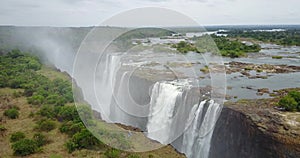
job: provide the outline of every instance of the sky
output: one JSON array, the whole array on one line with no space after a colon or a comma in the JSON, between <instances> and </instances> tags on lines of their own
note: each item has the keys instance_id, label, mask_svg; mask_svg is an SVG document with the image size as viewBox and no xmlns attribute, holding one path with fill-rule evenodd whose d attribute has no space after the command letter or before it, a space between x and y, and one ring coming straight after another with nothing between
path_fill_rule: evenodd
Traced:
<instances>
[{"instance_id":1,"label":"sky","mask_svg":"<svg viewBox=\"0 0 300 158\"><path fill-rule=\"evenodd\" d=\"M33 26L51 26L68 27L72 26L76 27L83 26L96 26L105 20L119 13L136 8L147 7L158 7L175 10L195 20L201 25L258 25L281 24L300 24L300 0L0 0L0 25Z\"/></svg>"}]
</instances>

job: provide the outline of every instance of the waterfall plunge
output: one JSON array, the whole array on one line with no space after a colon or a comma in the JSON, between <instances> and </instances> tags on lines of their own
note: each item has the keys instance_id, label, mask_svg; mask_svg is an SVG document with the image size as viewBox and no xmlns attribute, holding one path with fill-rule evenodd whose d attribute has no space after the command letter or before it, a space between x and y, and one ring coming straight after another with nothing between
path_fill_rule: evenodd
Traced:
<instances>
[{"instance_id":1,"label":"waterfall plunge","mask_svg":"<svg viewBox=\"0 0 300 158\"><path fill-rule=\"evenodd\" d=\"M183 92L190 90L191 86L187 80L183 81L164 81L156 82L153 87L151 93L148 121L145 126L148 132L146 136L163 144L170 144L181 135L178 135L181 129L182 139L181 146L175 148L184 154L189 158L205 158L209 157L210 142L213 132L214 126L218 118L221 108L221 106L212 100L208 101L203 101L199 104L194 105L194 104L187 103L186 99L188 94ZM115 120L112 122L118 122L128 124L136 124L133 122L127 122L133 120L127 120L128 116L116 111L115 111L112 119L111 103L113 91L117 89L117 96L122 100L122 86L126 75L125 71L117 85L115 79L121 66L121 56L117 55L107 55L106 65L104 65L104 77L99 80L103 91L108 92L101 95L100 102L103 106L96 110L101 112L103 119L109 122L109 120Z\"/></svg>"},{"instance_id":2,"label":"waterfall plunge","mask_svg":"<svg viewBox=\"0 0 300 158\"><path fill-rule=\"evenodd\" d=\"M182 91L179 90L177 86L163 82L164 83L156 82L152 90L150 105L150 115L148 119L147 130L148 128L148 134L147 136L152 139L156 140L163 144L167 144L171 143L169 139L170 131L171 133L171 125L173 121L173 118L176 101L178 99L182 96Z\"/></svg>"},{"instance_id":3,"label":"waterfall plunge","mask_svg":"<svg viewBox=\"0 0 300 158\"><path fill-rule=\"evenodd\" d=\"M191 124L187 125L187 129L184 133L183 135L183 139L182 152L185 153L188 158L208 158L209 156L210 145L214 127L217 120L219 116L220 111L222 107L217 103L216 103L212 100L210 100L207 104L207 100L203 101L198 105L194 105L194 106L190 114L189 120L190 119L194 118ZM205 111L204 112L206 104L208 106L206 112ZM196 111L194 110L193 109L196 109Z\"/></svg>"},{"instance_id":4,"label":"waterfall plunge","mask_svg":"<svg viewBox=\"0 0 300 158\"><path fill-rule=\"evenodd\" d=\"M111 122L110 115L110 107L114 91L115 88L116 78L117 73L121 66L120 59L121 61L121 56L117 55L107 55L106 58L106 62L104 70L103 76L99 76L98 79L100 84L99 85L102 92L98 92L102 94L97 96L100 105L101 106L97 108L96 107L97 111L101 112L102 119L103 119L108 122Z\"/></svg>"},{"instance_id":5,"label":"waterfall plunge","mask_svg":"<svg viewBox=\"0 0 300 158\"><path fill-rule=\"evenodd\" d=\"M178 119L176 119L176 109L179 101L180 106L190 106L188 105L184 105L185 101L182 102L183 92L187 88L185 83L183 87L174 81L172 83L164 82L156 82L152 90L150 106L150 115L148 121L147 128L148 132L147 136L152 139L157 141L163 144L168 144L173 141L172 137L176 131L175 130L174 126L178 125ZM212 100L208 101L204 99L199 105L197 104L192 107L189 113L190 113L186 121L185 126L185 130L183 134L183 140L182 144L181 149L177 149L184 153L185 153L188 158L207 158L209 155L210 143L213 132L214 126L218 118L221 107L218 103L216 103Z\"/></svg>"}]
</instances>

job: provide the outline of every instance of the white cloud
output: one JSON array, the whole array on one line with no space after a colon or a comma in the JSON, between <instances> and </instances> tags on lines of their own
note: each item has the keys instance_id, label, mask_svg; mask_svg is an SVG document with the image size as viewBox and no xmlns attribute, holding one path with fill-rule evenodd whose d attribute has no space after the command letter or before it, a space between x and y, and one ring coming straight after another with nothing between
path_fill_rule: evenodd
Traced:
<instances>
[{"instance_id":1,"label":"white cloud","mask_svg":"<svg viewBox=\"0 0 300 158\"><path fill-rule=\"evenodd\" d=\"M201 24L205 25L208 24L300 24L300 11L297 7L300 6L300 0L214 0L141 0L59 0L39 1L37 0L0 0L0 25L32 25L55 26L85 26L96 25L113 15L114 15L123 11L139 7L162 7L178 11L193 18Z\"/></svg>"}]
</instances>

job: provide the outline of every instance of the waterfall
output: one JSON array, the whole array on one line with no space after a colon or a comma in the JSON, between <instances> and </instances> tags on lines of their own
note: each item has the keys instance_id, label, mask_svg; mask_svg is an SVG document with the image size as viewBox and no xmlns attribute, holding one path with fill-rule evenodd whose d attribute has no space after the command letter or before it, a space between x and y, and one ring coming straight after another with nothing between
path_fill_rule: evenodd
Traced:
<instances>
[{"instance_id":1,"label":"waterfall","mask_svg":"<svg viewBox=\"0 0 300 158\"><path fill-rule=\"evenodd\" d=\"M98 92L98 100L101 106L96 110L100 112L103 119L108 122L115 123L120 123L145 129L145 133L148 138L155 140L163 144L171 144L180 137L178 145L172 145L179 151L183 153L189 158L208 158L209 156L210 145L214 127L220 113L222 106L212 100L204 100L199 103L199 97L198 93L194 93L196 89L191 85L194 83L198 83L198 80L180 79L173 81L157 81L153 86L151 90L150 101L149 106L146 106L146 110L141 106L136 106L128 93L128 82L130 79L130 73L123 68L120 67L125 65L120 62L125 61L120 54L106 55L106 62L101 65L104 69L103 75L98 77L100 88L97 88ZM145 91L148 87L139 86L139 84L136 84L137 91ZM138 114L144 112L146 113L145 117L138 116ZM113 98L113 93L116 92L116 98ZM134 93L132 94L139 95L138 93Z\"/></svg>"},{"instance_id":2,"label":"waterfall","mask_svg":"<svg viewBox=\"0 0 300 158\"><path fill-rule=\"evenodd\" d=\"M175 105L178 98L180 99L182 94L182 92L177 86L170 83L165 82L159 83L161 82L156 82L152 89L150 105L150 115L148 119L148 123L147 126L148 132L147 136L152 139L156 140L163 144L167 144L171 143L169 138L171 130L171 125L173 120L174 114Z\"/></svg>"},{"instance_id":3,"label":"waterfall","mask_svg":"<svg viewBox=\"0 0 300 158\"><path fill-rule=\"evenodd\" d=\"M193 151L192 149L195 141L197 138L197 134L198 130L197 121L202 115L203 110L205 102L207 101L202 101L199 106L197 104L193 106L192 111L191 109L191 113L188 120L193 120L192 121L192 123L187 125L186 124L186 128L188 128L188 130L186 130L183 137L183 141L182 152L186 153L186 156L190 158Z\"/></svg>"},{"instance_id":4,"label":"waterfall","mask_svg":"<svg viewBox=\"0 0 300 158\"><path fill-rule=\"evenodd\" d=\"M177 106L185 106L181 108L190 109L188 118L186 118L185 123L185 130L182 130L183 134L182 133L183 137L181 149L176 148L183 153L189 158L208 158L209 155L210 143L213 132L214 126L218 118L220 111L222 107L217 103L212 100L205 100L195 105L187 105L183 103L184 92L190 89L185 85L180 84L176 81L170 82L165 81L163 82L156 82L153 87L151 96L150 107L150 114L148 118L147 131L148 129L147 137L157 141L163 144L168 144L175 140L171 137L177 132L180 122L176 115L177 112L180 115L185 114L176 110L180 108Z\"/></svg>"},{"instance_id":5,"label":"waterfall","mask_svg":"<svg viewBox=\"0 0 300 158\"><path fill-rule=\"evenodd\" d=\"M97 90L101 90L100 92L96 92L101 95L97 95L100 106L96 109L100 112L101 112L102 119L103 119L108 122L110 122L110 107L114 91L116 82L116 77L117 73L121 66L120 60L121 62L121 56L119 55L112 55L110 54L106 56L105 66L104 69L103 76L99 76L98 79L100 88L95 89Z\"/></svg>"},{"instance_id":6,"label":"waterfall","mask_svg":"<svg viewBox=\"0 0 300 158\"><path fill-rule=\"evenodd\" d=\"M194 105L193 109L197 108L197 110L192 110L190 114L190 118L194 117L194 118L191 124L187 124L187 129L183 135L183 139L182 152L185 153L188 158L208 158L209 154L210 147L210 143L212 136L214 127L217 120L219 116L220 111L222 107L217 103L216 103L212 100L209 101L207 105L207 100L203 101L199 105ZM206 113L204 113L205 105L209 106L207 108Z\"/></svg>"}]
</instances>

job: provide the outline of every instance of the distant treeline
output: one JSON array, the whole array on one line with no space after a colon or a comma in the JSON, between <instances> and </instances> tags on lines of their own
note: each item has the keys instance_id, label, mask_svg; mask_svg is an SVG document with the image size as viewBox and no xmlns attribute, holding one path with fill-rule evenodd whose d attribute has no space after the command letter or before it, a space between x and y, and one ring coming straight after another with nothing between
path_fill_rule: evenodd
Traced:
<instances>
[{"instance_id":1,"label":"distant treeline","mask_svg":"<svg viewBox=\"0 0 300 158\"><path fill-rule=\"evenodd\" d=\"M176 50L182 53L184 53L191 52L189 51L200 53L210 52L215 54L219 54L226 57L236 58L239 57L246 56L246 52L247 53L253 52L252 53L258 52L262 49L261 48L258 44L247 45L237 40L231 40L225 37L221 36L211 35L212 36L206 35L205 36L197 37L192 38L195 42L195 44L186 42L183 41L177 44L173 44L172 47L178 49Z\"/></svg>"},{"instance_id":2,"label":"distant treeline","mask_svg":"<svg viewBox=\"0 0 300 158\"><path fill-rule=\"evenodd\" d=\"M273 43L281 45L286 45L291 46L293 45L300 46L300 30L295 30L277 31L270 32L262 31L249 31L235 30L237 31L233 31L227 32L228 36L228 37L239 38L250 38L264 42Z\"/></svg>"}]
</instances>

